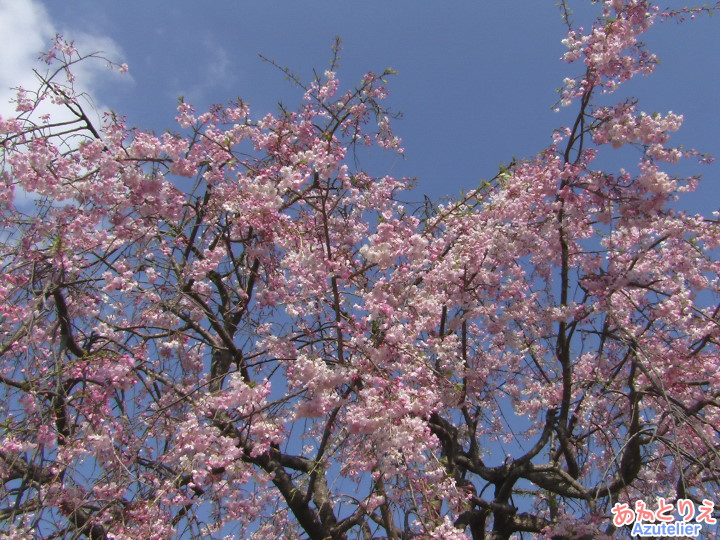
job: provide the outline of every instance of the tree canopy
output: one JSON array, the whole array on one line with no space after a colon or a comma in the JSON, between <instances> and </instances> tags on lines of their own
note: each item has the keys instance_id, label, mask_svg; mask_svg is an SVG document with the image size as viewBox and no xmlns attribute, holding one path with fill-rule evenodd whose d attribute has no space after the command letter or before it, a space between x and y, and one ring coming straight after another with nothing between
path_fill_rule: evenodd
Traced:
<instances>
[{"instance_id":1,"label":"tree canopy","mask_svg":"<svg viewBox=\"0 0 720 540\"><path fill-rule=\"evenodd\" d=\"M360 538L608 538L631 533L617 510L656 508L698 509L705 535L715 531L711 512L720 472L719 215L701 216L679 210L678 196L695 188L699 177L676 177L662 168L683 160L711 161L705 155L669 144L684 119L678 114L647 114L630 98L613 103L626 80L652 72L657 61L640 38L660 18L678 19L711 11L709 7L662 12L644 0L606 0L592 28L568 27L565 59L574 74L564 80L559 102L577 111L572 125L555 130L551 145L533 157L514 160L460 199L442 204L403 204L409 180L367 175L352 158L370 145L403 152L384 101L392 70L366 74L354 89L341 88L335 63L302 88L302 105L255 119L241 100L200 113L181 100L175 129L160 135L127 127L120 114L107 114L101 126L90 121L87 98L73 88L74 65L92 60L59 37L45 57L49 68L36 89L18 89L15 118L0 118L2 169L0 176L0 404L3 419L0 441L0 531L11 538ZM613 170L596 165L623 145L637 149L637 159Z\"/></svg>"}]
</instances>

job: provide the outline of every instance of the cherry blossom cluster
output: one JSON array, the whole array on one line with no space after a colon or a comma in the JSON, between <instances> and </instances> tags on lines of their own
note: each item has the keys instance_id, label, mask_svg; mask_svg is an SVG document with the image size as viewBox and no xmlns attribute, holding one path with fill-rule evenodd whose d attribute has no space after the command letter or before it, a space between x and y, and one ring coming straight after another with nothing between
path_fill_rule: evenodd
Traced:
<instances>
[{"instance_id":1,"label":"cherry blossom cluster","mask_svg":"<svg viewBox=\"0 0 720 540\"><path fill-rule=\"evenodd\" d=\"M584 61L583 73L566 79L560 100L579 109L574 124L556 131L549 146L532 158L514 161L461 199L440 205L411 207L398 201L411 182L358 170L355 158L368 145L403 153L384 100L391 71L365 74L354 89L343 90L335 62L307 85L292 75L303 95L301 107L256 118L241 100L200 113L181 99L174 130L160 135L126 127L123 118L111 113L96 127L73 88L72 67L84 57L59 37L46 57L50 70L40 90L18 90L16 118L0 119L3 168L0 174L0 406L5 417L0 443L0 531L11 538L58 535L94 538L507 538L526 532L548 538L613 537L619 531L611 512L636 500L711 501L718 491L720 290L720 220L678 210L677 196L695 188L697 177L674 177L662 167L702 155L670 145L684 118L674 113L648 115L631 99L609 107L594 100L638 74L650 73L656 61L639 40L659 16L649 1L607 0L591 30L570 29L566 62ZM598 163L626 144L640 149L639 159L615 170L600 169ZM47 101L72 118L35 117Z\"/></svg>"}]
</instances>

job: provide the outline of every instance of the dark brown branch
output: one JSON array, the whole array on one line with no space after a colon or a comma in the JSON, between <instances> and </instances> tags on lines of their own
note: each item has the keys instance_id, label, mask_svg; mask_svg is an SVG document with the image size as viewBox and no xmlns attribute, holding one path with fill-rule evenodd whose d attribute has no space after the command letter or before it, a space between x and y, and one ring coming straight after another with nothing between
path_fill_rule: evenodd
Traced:
<instances>
[{"instance_id":1,"label":"dark brown branch","mask_svg":"<svg viewBox=\"0 0 720 540\"><path fill-rule=\"evenodd\" d=\"M83 534L91 540L107 540L107 533L104 527L96 523L93 523L93 514L81 507L73 509L64 505L61 503L60 509L70 521L79 533Z\"/></svg>"},{"instance_id":2,"label":"dark brown branch","mask_svg":"<svg viewBox=\"0 0 720 540\"><path fill-rule=\"evenodd\" d=\"M3 478L3 482L8 482L12 480L26 478L36 483L45 485L51 483L58 477L57 474L50 472L50 470L27 462L24 458L19 455L0 450L0 458L10 472L10 476Z\"/></svg>"},{"instance_id":3,"label":"dark brown branch","mask_svg":"<svg viewBox=\"0 0 720 540\"><path fill-rule=\"evenodd\" d=\"M56 287L52 294L55 304L60 328L61 338L61 344L68 350L78 357L83 357L87 354L75 341L72 331L68 309L60 287Z\"/></svg>"}]
</instances>

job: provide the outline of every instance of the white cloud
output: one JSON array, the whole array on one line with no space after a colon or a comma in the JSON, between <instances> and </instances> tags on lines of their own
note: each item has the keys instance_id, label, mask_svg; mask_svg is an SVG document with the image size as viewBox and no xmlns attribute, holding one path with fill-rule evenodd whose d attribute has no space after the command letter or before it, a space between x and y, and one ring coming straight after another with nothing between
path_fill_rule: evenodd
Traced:
<instances>
[{"instance_id":1,"label":"white cloud","mask_svg":"<svg viewBox=\"0 0 720 540\"><path fill-rule=\"evenodd\" d=\"M83 31L70 28L59 28L39 0L0 1L0 34L3 38L3 45L0 50L0 116L7 117L16 115L15 105L9 102L16 96L13 88L21 86L29 90L36 90L40 84L32 69L44 75L49 67L37 58L51 47L51 41L56 34L61 34L68 40L73 42L81 54L88 54L101 51L103 56L116 62L122 62L122 50L118 44L106 36L89 34ZM119 77L127 83L132 80L127 74L121 76L115 71L108 69L108 63L98 60L92 60L74 65L74 72L77 78L75 86L78 91L85 92L95 100L92 107L95 111L89 110L85 112L94 115L93 121L99 121L99 114L106 109L98 100L97 91L101 84L111 78ZM51 113L55 120L67 120L68 113L59 109L59 107L43 106L41 113Z\"/></svg>"},{"instance_id":2,"label":"white cloud","mask_svg":"<svg viewBox=\"0 0 720 540\"><path fill-rule=\"evenodd\" d=\"M22 87L30 91L37 90L42 84L33 70L43 75L57 67L49 66L38 57L48 51L56 34L60 34L73 43L82 55L100 52L102 56L115 62L122 62L122 51L118 44L106 36L95 35L69 28L59 28L39 0L0 0L0 34L3 38L3 45L0 49L0 116L7 118L17 115L16 106L12 101L17 93L13 88ZM73 72L76 77L74 84L76 92L83 92L87 97L81 103L86 114L96 127L100 126L102 113L109 109L98 99L98 89L110 80L126 84L132 80L128 74L120 74L115 70L108 69L108 62L91 59L73 65ZM50 114L52 123L77 119L66 107L44 101L31 117L36 121L42 114ZM37 197L18 187L15 191L15 203L17 208L27 209ZM65 140L65 144L74 145L73 140Z\"/></svg>"},{"instance_id":3,"label":"white cloud","mask_svg":"<svg viewBox=\"0 0 720 540\"><path fill-rule=\"evenodd\" d=\"M50 40L54 35L53 27L48 14L42 5L32 0L16 0L9 2L0 2L0 33L3 37L3 45L0 50L0 114L5 117L14 114L14 107L7 102L15 95L11 87L21 86L32 88L38 83L31 69L41 65L37 58L41 51L48 49Z\"/></svg>"}]
</instances>

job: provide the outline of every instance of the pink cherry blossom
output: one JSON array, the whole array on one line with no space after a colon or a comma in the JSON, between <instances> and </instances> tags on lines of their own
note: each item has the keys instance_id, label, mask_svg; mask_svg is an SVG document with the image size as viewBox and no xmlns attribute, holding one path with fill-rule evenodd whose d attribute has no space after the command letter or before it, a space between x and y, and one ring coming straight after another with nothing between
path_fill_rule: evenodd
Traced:
<instances>
[{"instance_id":1,"label":"pink cherry blossom","mask_svg":"<svg viewBox=\"0 0 720 540\"><path fill-rule=\"evenodd\" d=\"M357 142L403 152L384 101L391 70L365 74L357 88L344 90L334 64L302 88L300 109L254 117L243 101L197 113L191 104L179 101L176 131L160 135L127 128L122 117L109 113L103 126L91 126L72 87L72 65L89 60L59 36L45 57L54 74L41 89L18 91L16 117L0 119L4 168L0 177L0 216L4 233L0 249L0 405L4 414L0 451L2 534L9 537L163 538L220 536L230 530L244 538L510 538L521 532L549 538L613 537L622 532L613 524L611 508L643 499L712 501L718 490L719 359L720 219L679 211L678 197L696 187L698 177L674 177L665 164L709 157L670 144L684 117L676 113L646 114L635 99L616 97L630 77L651 73L657 59L642 46L641 35L660 20L702 13L694 9L662 13L643 0L608 0L590 29L571 27L563 42L570 71L559 94L562 105L577 108L576 122L553 132L551 145L529 159L515 161L459 200L418 209L400 201L411 180L371 176L356 167ZM51 114L40 130L31 115L52 96L53 76L68 89L62 97L76 113L78 122L55 124ZM602 158L629 144L638 150L636 160L601 170ZM19 191L35 198L32 208L17 201Z\"/></svg>"}]
</instances>

